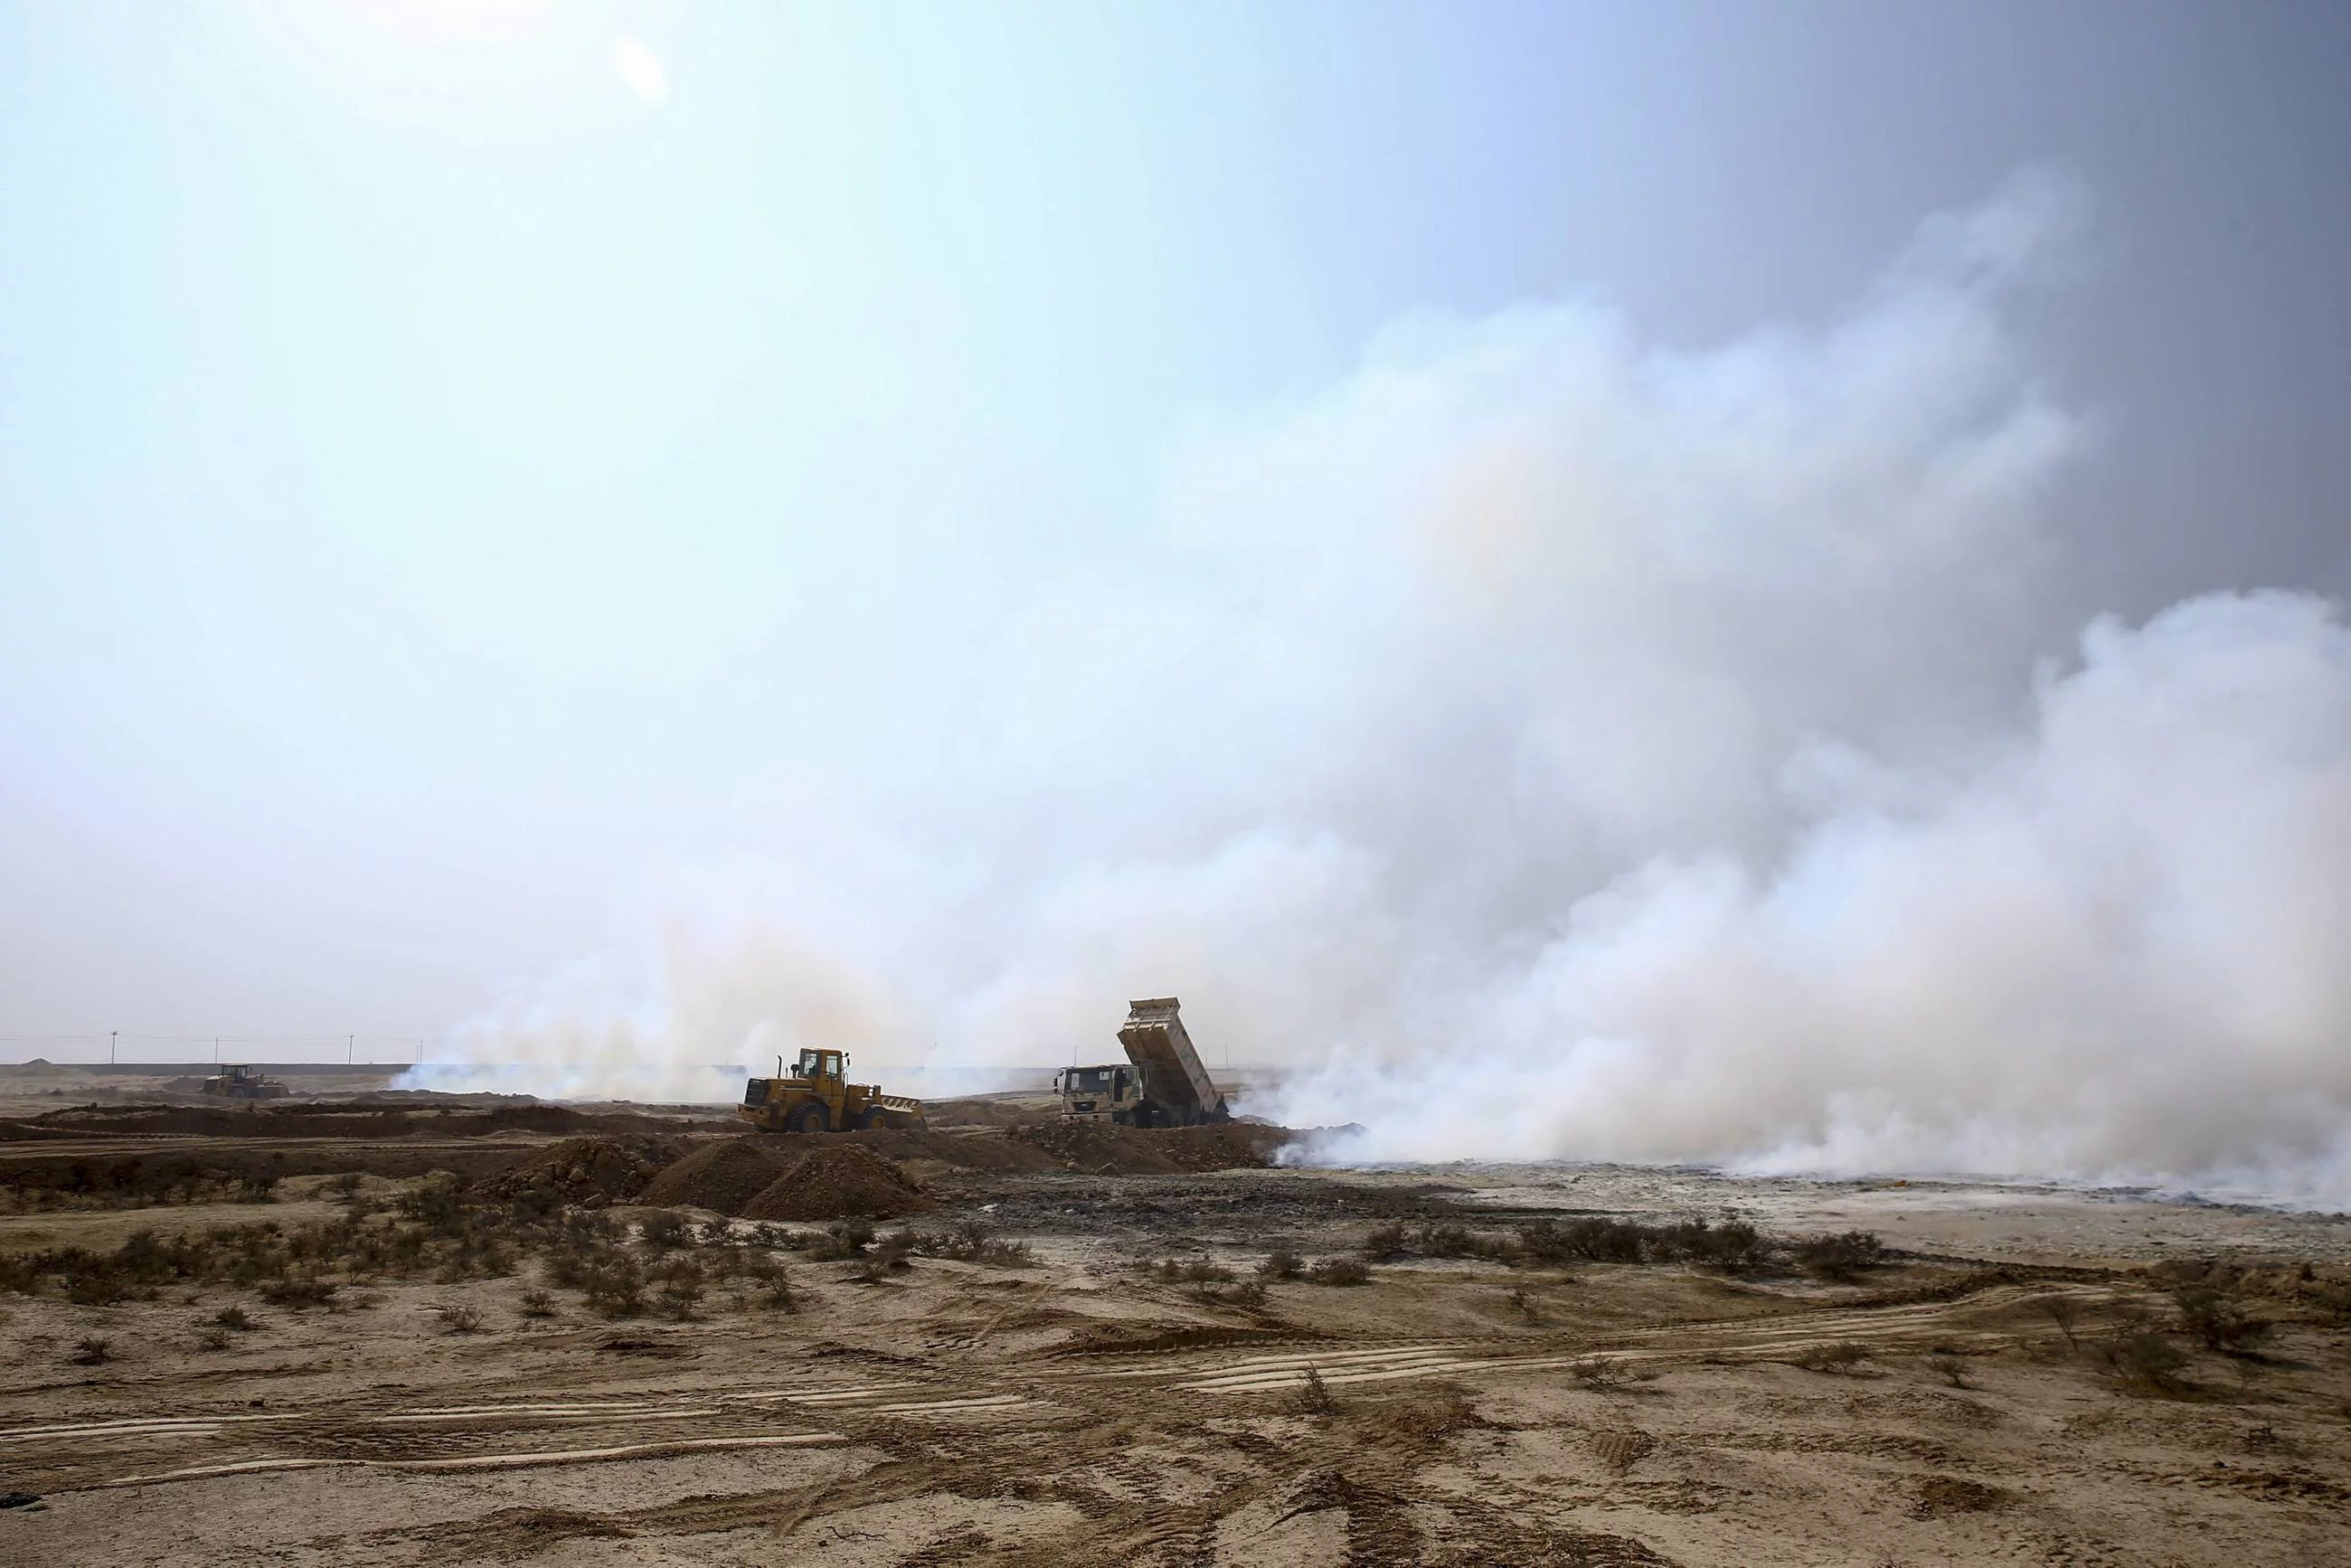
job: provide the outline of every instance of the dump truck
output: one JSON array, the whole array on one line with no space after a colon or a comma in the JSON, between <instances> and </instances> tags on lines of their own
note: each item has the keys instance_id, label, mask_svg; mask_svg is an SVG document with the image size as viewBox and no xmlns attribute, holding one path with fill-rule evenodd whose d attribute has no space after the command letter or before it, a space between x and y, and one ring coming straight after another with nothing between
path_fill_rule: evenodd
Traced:
<instances>
[{"instance_id":1,"label":"dump truck","mask_svg":"<svg viewBox=\"0 0 2351 1568\"><path fill-rule=\"evenodd\" d=\"M764 1131L792 1133L814 1133L888 1127L900 1128L926 1126L921 1101L883 1093L877 1086L848 1083L845 1077L849 1058L840 1050L801 1050L796 1066L788 1073L779 1056L777 1076L749 1078L737 1114Z\"/></svg>"},{"instance_id":2,"label":"dump truck","mask_svg":"<svg viewBox=\"0 0 2351 1568\"><path fill-rule=\"evenodd\" d=\"M205 1077L201 1085L203 1093L241 1100L260 1100L285 1097L289 1092L285 1082L266 1077L257 1069L246 1065L230 1065L215 1075Z\"/></svg>"},{"instance_id":3,"label":"dump truck","mask_svg":"<svg viewBox=\"0 0 2351 1568\"><path fill-rule=\"evenodd\" d=\"M1058 1074L1056 1085L1066 1116L1142 1127L1189 1125L1230 1120L1226 1102L1216 1090L1182 1023L1178 998L1162 998L1131 1001L1129 1016L1118 1035L1128 1062L1070 1067Z\"/></svg>"}]
</instances>

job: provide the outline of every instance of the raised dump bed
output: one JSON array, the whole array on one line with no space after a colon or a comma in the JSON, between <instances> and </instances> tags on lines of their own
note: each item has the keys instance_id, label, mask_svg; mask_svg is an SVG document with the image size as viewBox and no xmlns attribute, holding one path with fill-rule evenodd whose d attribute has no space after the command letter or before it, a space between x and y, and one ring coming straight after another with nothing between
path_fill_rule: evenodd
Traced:
<instances>
[{"instance_id":1,"label":"raised dump bed","mask_svg":"<svg viewBox=\"0 0 2351 1568\"><path fill-rule=\"evenodd\" d=\"M1225 1102L1215 1088L1182 1022L1178 999L1171 997L1131 1001L1128 1018L1117 1035L1132 1063L1142 1071L1145 1098L1137 1109L1136 1123L1144 1125L1186 1125L1230 1119Z\"/></svg>"}]
</instances>

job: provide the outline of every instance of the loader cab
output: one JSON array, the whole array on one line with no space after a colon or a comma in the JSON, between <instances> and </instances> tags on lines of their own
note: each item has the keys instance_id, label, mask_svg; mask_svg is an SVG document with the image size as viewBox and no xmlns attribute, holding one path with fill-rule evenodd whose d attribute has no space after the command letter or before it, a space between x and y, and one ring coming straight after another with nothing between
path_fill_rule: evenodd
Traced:
<instances>
[{"instance_id":1,"label":"loader cab","mask_svg":"<svg viewBox=\"0 0 2351 1568\"><path fill-rule=\"evenodd\" d=\"M742 1106L754 1111L772 1103L783 1106L794 1092L824 1094L841 1086L848 1058L841 1051L809 1049L800 1051L796 1062L789 1065L778 1057L777 1077L747 1079Z\"/></svg>"}]
</instances>

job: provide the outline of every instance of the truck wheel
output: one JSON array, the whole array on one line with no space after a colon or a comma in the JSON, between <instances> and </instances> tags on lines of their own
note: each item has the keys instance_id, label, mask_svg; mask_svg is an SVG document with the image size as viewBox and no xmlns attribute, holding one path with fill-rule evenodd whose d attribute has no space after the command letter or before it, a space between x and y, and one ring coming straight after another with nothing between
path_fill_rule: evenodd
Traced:
<instances>
[{"instance_id":1,"label":"truck wheel","mask_svg":"<svg viewBox=\"0 0 2351 1568\"><path fill-rule=\"evenodd\" d=\"M862 1130L878 1130L888 1126L888 1113L883 1107L875 1106L868 1109L862 1115L858 1124Z\"/></svg>"},{"instance_id":2,"label":"truck wheel","mask_svg":"<svg viewBox=\"0 0 2351 1568\"><path fill-rule=\"evenodd\" d=\"M830 1121L827 1107L819 1103L810 1103L796 1108L788 1119L786 1130L795 1133L823 1133L829 1130Z\"/></svg>"}]
</instances>

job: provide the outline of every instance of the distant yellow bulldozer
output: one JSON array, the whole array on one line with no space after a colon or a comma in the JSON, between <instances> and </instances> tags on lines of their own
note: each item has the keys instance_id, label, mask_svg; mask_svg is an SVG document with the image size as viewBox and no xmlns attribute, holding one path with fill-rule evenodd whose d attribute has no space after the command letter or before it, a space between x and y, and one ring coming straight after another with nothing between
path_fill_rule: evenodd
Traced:
<instances>
[{"instance_id":1,"label":"distant yellow bulldozer","mask_svg":"<svg viewBox=\"0 0 2351 1568\"><path fill-rule=\"evenodd\" d=\"M284 1097L288 1093L287 1086L277 1080L267 1078L257 1069L246 1065L230 1065L218 1074L204 1079L201 1088L204 1094L241 1100L259 1100Z\"/></svg>"},{"instance_id":2,"label":"distant yellow bulldozer","mask_svg":"<svg viewBox=\"0 0 2351 1568\"><path fill-rule=\"evenodd\" d=\"M780 1056L777 1076L749 1078L737 1114L765 1131L793 1133L814 1133L888 1127L926 1127L922 1102L911 1098L883 1094L877 1086L852 1084L845 1082L846 1054L833 1050L802 1050L793 1071L787 1074Z\"/></svg>"}]
</instances>

